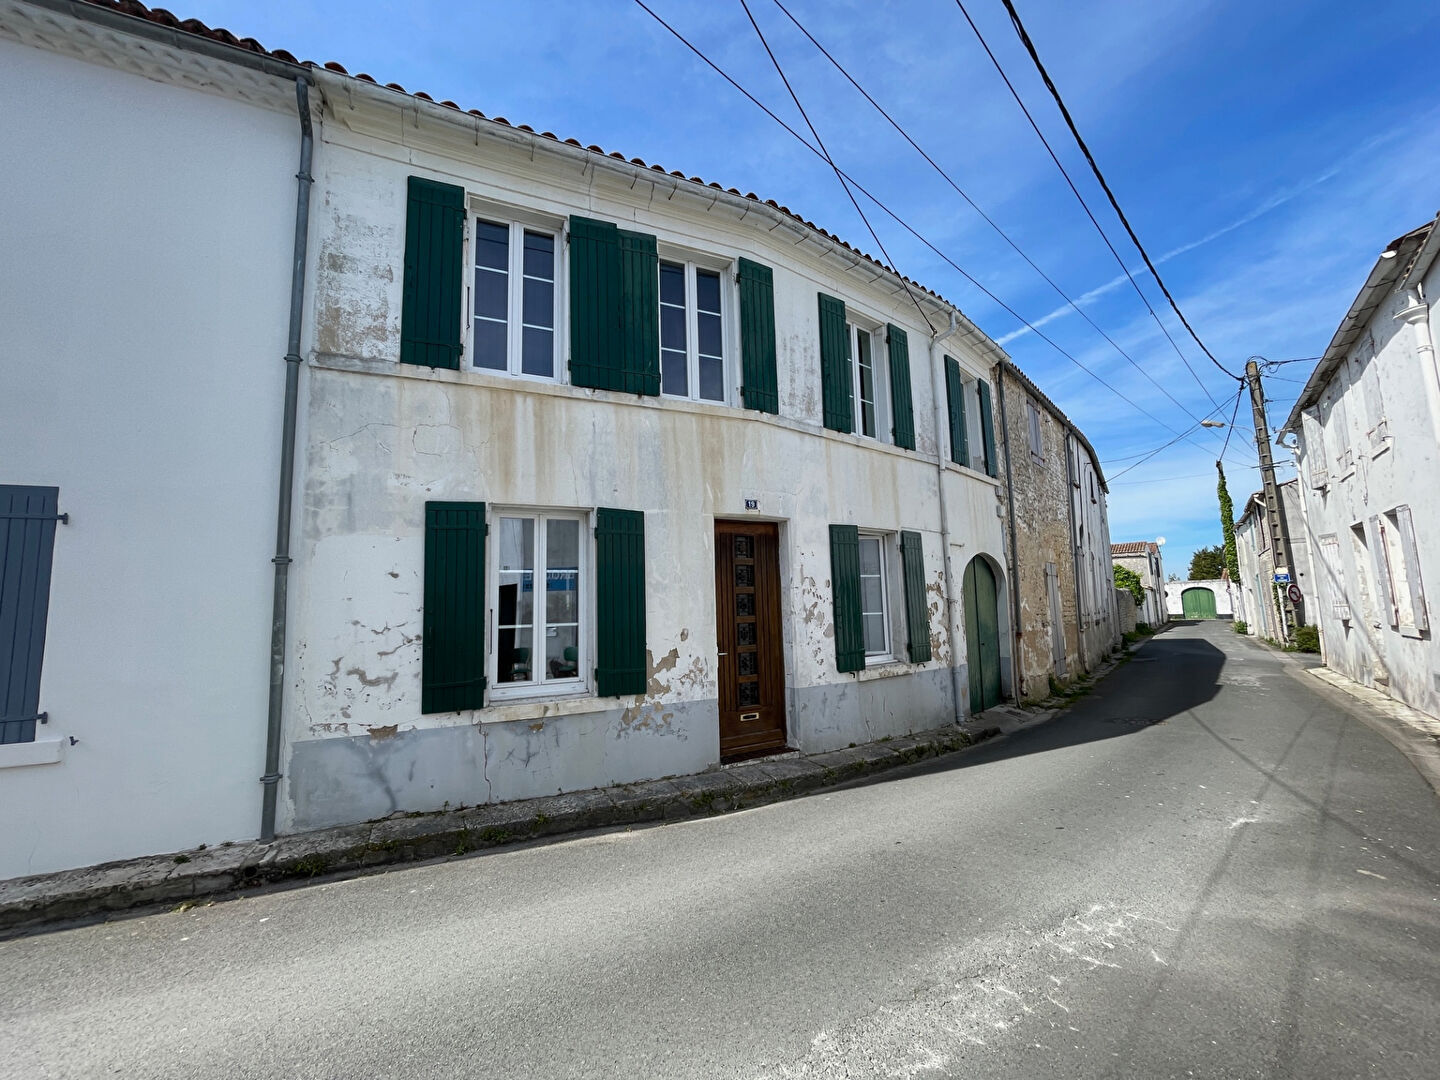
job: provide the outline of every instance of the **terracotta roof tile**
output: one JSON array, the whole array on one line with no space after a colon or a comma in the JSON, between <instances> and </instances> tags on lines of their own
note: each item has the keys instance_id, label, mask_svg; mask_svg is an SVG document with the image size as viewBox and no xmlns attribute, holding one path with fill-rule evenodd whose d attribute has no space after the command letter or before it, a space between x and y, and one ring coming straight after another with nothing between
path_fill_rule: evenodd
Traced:
<instances>
[{"instance_id":1,"label":"terracotta roof tile","mask_svg":"<svg viewBox=\"0 0 1440 1080\"><path fill-rule=\"evenodd\" d=\"M1157 546L1152 542L1124 542L1111 545L1111 556L1129 556L1144 555Z\"/></svg>"}]
</instances>

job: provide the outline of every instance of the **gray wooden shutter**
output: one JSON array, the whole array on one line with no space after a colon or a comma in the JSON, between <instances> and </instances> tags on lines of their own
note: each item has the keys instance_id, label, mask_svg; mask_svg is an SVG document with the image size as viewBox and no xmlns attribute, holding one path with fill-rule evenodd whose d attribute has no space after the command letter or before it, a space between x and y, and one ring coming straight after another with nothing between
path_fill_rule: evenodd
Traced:
<instances>
[{"instance_id":1,"label":"gray wooden shutter","mask_svg":"<svg viewBox=\"0 0 1440 1080\"><path fill-rule=\"evenodd\" d=\"M895 446L915 450L915 435L907 335L904 330L892 324L887 324L887 341L889 348L889 370L891 395L892 431Z\"/></svg>"},{"instance_id":2,"label":"gray wooden shutter","mask_svg":"<svg viewBox=\"0 0 1440 1080\"><path fill-rule=\"evenodd\" d=\"M646 693L648 681L646 637L644 516L642 512L602 508L597 510L595 535L597 542L597 664L596 671L597 695L607 697Z\"/></svg>"},{"instance_id":3,"label":"gray wooden shutter","mask_svg":"<svg viewBox=\"0 0 1440 1080\"><path fill-rule=\"evenodd\" d=\"M858 548L858 527L851 525L830 525L831 570L837 667L840 672L858 671L865 667L865 657Z\"/></svg>"},{"instance_id":4,"label":"gray wooden shutter","mask_svg":"<svg viewBox=\"0 0 1440 1080\"><path fill-rule=\"evenodd\" d=\"M485 617L485 553L487 528L484 503L426 502L421 712L425 714L483 708L486 688Z\"/></svg>"},{"instance_id":5,"label":"gray wooden shutter","mask_svg":"<svg viewBox=\"0 0 1440 1080\"><path fill-rule=\"evenodd\" d=\"M778 415L778 395L772 268L740 257L737 278L739 291L742 368L742 400L745 408Z\"/></svg>"},{"instance_id":6,"label":"gray wooden shutter","mask_svg":"<svg viewBox=\"0 0 1440 1080\"><path fill-rule=\"evenodd\" d=\"M462 345L464 194L460 187L413 176L408 178L405 256L403 274L400 363L458 370Z\"/></svg>"},{"instance_id":7,"label":"gray wooden shutter","mask_svg":"<svg viewBox=\"0 0 1440 1080\"><path fill-rule=\"evenodd\" d=\"M1382 608L1382 617L1391 627L1398 626L1398 612L1393 593L1393 587L1384 535L1378 516L1370 516L1366 523L1366 531L1377 582L1378 599Z\"/></svg>"},{"instance_id":8,"label":"gray wooden shutter","mask_svg":"<svg viewBox=\"0 0 1440 1080\"><path fill-rule=\"evenodd\" d=\"M998 468L990 387L985 380L977 380L986 474L992 477L998 477Z\"/></svg>"},{"instance_id":9,"label":"gray wooden shutter","mask_svg":"<svg viewBox=\"0 0 1440 1080\"><path fill-rule=\"evenodd\" d=\"M919 532L902 530L900 537L908 640L907 644L909 660L913 663L929 662L932 657L928 610L926 602L922 538Z\"/></svg>"},{"instance_id":10,"label":"gray wooden shutter","mask_svg":"<svg viewBox=\"0 0 1440 1080\"><path fill-rule=\"evenodd\" d=\"M952 461L969 467L968 435L966 425L964 402L964 384L958 363L953 357L945 356L945 367L947 402L950 434L950 453Z\"/></svg>"},{"instance_id":11,"label":"gray wooden shutter","mask_svg":"<svg viewBox=\"0 0 1440 1080\"><path fill-rule=\"evenodd\" d=\"M826 428L849 433L854 431L853 410L853 398L845 304L842 300L820 293L818 297L823 410L823 423Z\"/></svg>"},{"instance_id":12,"label":"gray wooden shutter","mask_svg":"<svg viewBox=\"0 0 1440 1080\"><path fill-rule=\"evenodd\" d=\"M1411 511L1407 504L1396 507L1395 514L1406 565L1406 578L1410 593L1415 629L1423 631L1429 628L1428 614L1421 573L1421 567Z\"/></svg>"},{"instance_id":13,"label":"gray wooden shutter","mask_svg":"<svg viewBox=\"0 0 1440 1080\"><path fill-rule=\"evenodd\" d=\"M37 724L42 720L39 707L41 677L56 524L58 520L58 488L0 485L0 745L35 741Z\"/></svg>"}]
</instances>

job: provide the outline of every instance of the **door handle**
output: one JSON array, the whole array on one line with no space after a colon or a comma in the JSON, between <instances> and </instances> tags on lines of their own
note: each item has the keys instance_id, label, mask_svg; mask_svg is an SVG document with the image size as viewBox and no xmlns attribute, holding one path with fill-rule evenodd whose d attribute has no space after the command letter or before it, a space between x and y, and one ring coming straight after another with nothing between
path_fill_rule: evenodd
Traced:
<instances>
[{"instance_id":1,"label":"door handle","mask_svg":"<svg viewBox=\"0 0 1440 1080\"><path fill-rule=\"evenodd\" d=\"M718 653L718 656L727 656L728 654L729 653L723 651Z\"/></svg>"}]
</instances>

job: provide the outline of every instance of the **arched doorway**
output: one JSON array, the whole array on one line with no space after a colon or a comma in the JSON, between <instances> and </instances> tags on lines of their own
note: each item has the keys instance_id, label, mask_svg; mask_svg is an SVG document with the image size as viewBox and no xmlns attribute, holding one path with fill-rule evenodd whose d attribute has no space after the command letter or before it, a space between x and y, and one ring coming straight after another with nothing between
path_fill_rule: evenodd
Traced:
<instances>
[{"instance_id":1,"label":"arched doorway","mask_svg":"<svg viewBox=\"0 0 1440 1080\"><path fill-rule=\"evenodd\" d=\"M1182 591L1181 596L1183 618L1187 620L1212 619L1217 617L1215 594L1211 589L1203 587L1191 587Z\"/></svg>"},{"instance_id":2,"label":"arched doorway","mask_svg":"<svg viewBox=\"0 0 1440 1080\"><path fill-rule=\"evenodd\" d=\"M1002 685L1001 677L999 620L996 578L987 561L980 555L969 562L964 574L963 586L971 714L980 712L1000 702Z\"/></svg>"}]
</instances>

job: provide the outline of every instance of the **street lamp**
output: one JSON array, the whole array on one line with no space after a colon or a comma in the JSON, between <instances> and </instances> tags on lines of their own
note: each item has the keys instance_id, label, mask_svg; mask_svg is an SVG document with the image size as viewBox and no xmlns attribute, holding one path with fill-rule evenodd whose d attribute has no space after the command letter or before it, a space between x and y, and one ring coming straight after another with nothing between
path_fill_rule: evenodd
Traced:
<instances>
[{"instance_id":1,"label":"street lamp","mask_svg":"<svg viewBox=\"0 0 1440 1080\"><path fill-rule=\"evenodd\" d=\"M1200 420L1201 426L1209 428L1222 428L1227 426L1226 422L1210 419Z\"/></svg>"}]
</instances>

